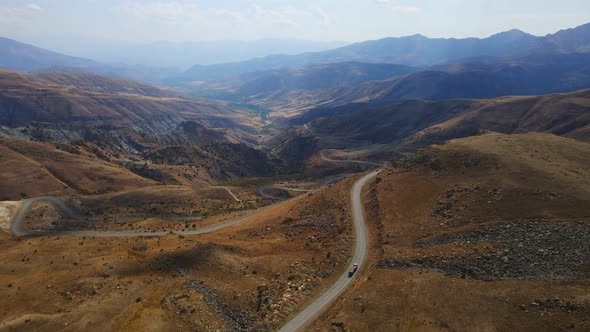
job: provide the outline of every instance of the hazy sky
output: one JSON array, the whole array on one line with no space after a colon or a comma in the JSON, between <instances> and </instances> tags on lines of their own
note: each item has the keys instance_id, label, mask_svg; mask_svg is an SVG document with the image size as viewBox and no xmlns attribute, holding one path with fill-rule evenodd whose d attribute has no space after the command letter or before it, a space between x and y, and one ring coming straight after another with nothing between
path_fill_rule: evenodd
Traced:
<instances>
[{"instance_id":1,"label":"hazy sky","mask_svg":"<svg viewBox=\"0 0 590 332\"><path fill-rule=\"evenodd\" d=\"M496 32L516 28L538 35L543 35L562 29L590 22L590 0L567 0L553 1L531 0L407 0L245 0L131 0L127 1L103 0L0 0L0 35L46 46L79 39L92 40L146 42L160 40L180 41L234 39L246 40L268 38L292 38L354 42L391 36L401 36L419 33L431 37L447 37L488 36Z\"/></svg>"}]
</instances>

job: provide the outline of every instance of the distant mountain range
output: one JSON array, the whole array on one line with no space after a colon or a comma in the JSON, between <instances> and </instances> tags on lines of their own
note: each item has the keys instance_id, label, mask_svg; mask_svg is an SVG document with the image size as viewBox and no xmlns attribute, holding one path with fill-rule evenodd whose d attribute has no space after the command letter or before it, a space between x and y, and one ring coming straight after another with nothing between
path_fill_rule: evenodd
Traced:
<instances>
[{"instance_id":1,"label":"distant mountain range","mask_svg":"<svg viewBox=\"0 0 590 332\"><path fill-rule=\"evenodd\" d=\"M69 56L40 48L32 45L21 43L17 41L0 37L0 68L11 70L28 71L37 71L41 70L45 71L62 72L67 71L88 72L106 75L122 77L153 82L157 82L164 78L178 73L176 70L159 67L136 66L120 65L110 65L83 58Z\"/></svg>"},{"instance_id":2,"label":"distant mountain range","mask_svg":"<svg viewBox=\"0 0 590 332\"><path fill-rule=\"evenodd\" d=\"M128 45L109 45L89 46L82 50L78 50L74 53L84 55L84 57L69 56L13 40L0 37L0 68L15 70L35 70L52 68L56 70L62 69L86 71L123 76L139 79L147 79L154 81L165 76L175 75L197 63L206 64L221 63L235 61L242 61L271 54L298 54L304 52L314 52L327 50L346 45L344 42L332 42L312 41L293 39L270 39L251 41L212 41L179 43L162 41L148 44Z\"/></svg>"},{"instance_id":3,"label":"distant mountain range","mask_svg":"<svg viewBox=\"0 0 590 332\"><path fill-rule=\"evenodd\" d=\"M421 68L390 64L380 64L353 62L339 62L341 63L315 64L300 68L286 68L246 73L232 79L194 86L193 91L207 91L213 94L218 91L228 98L267 98L278 92L297 90L311 90L329 88L348 87L370 81L381 80L422 70Z\"/></svg>"},{"instance_id":4,"label":"distant mountain range","mask_svg":"<svg viewBox=\"0 0 590 332\"><path fill-rule=\"evenodd\" d=\"M483 39L472 38L460 39L432 39L419 35L362 42L326 51L293 55L276 55L240 62L193 67L182 74L171 69L139 66L110 65L86 59L68 56L4 38L0 39L0 67L13 70L61 72L75 71L122 77L174 86L192 94L254 105L277 112L291 112L280 116L290 117L303 110L331 108L347 104L384 104L406 99L491 98L508 95L530 95L573 91L590 87L590 23L573 29L564 30L542 37L536 37L518 30L512 30ZM240 47L236 46L235 54L240 53Z\"/></svg>"},{"instance_id":5,"label":"distant mountain range","mask_svg":"<svg viewBox=\"0 0 590 332\"><path fill-rule=\"evenodd\" d=\"M243 41L234 40L214 41L179 42L162 41L144 44L90 45L83 48L63 47L71 51L65 53L80 55L106 63L113 63L131 65L140 65L154 67L161 67L178 68L184 70L196 64L206 65L211 64L243 61L272 54L292 55L307 52L316 52L328 50L348 45L344 42L333 42L292 39L261 39L263 40Z\"/></svg>"},{"instance_id":6,"label":"distant mountain range","mask_svg":"<svg viewBox=\"0 0 590 332\"><path fill-rule=\"evenodd\" d=\"M442 64L468 58L497 57L521 57L533 54L554 53L590 53L590 23L573 29L564 30L542 37L537 37L518 30L503 32L484 39L473 38L457 39L432 39L419 35L397 38L388 38L358 43L325 51L286 55L301 50L319 50L341 44L336 43L278 40L265 40L249 42L236 41L192 43L157 43L118 50L104 51L112 56L96 53L102 60L133 63L146 63L150 65L107 64L83 58L68 56L5 38L0 38L0 69L21 70L84 71L176 85L191 82L228 80L247 73L288 68L300 68L314 64L322 64L346 62L380 63L422 67ZM211 65L196 65L183 73L171 67L180 67L195 63L222 62L233 59L241 59L271 53L282 53L240 62L222 63Z\"/></svg>"},{"instance_id":7,"label":"distant mountain range","mask_svg":"<svg viewBox=\"0 0 590 332\"><path fill-rule=\"evenodd\" d=\"M198 65L191 68L177 79L181 81L207 81L225 78L249 72L287 67L299 67L311 64L353 61L375 63L387 63L414 66L429 66L466 58L489 56L498 57L515 57L538 53L581 53L590 51L590 23L573 29L563 30L556 33L542 37L537 37L518 30L513 30L497 34L485 39L472 38L460 39L432 39L419 35L397 38L387 38L371 41L367 41L327 51L288 56L276 55L241 62L206 66Z\"/></svg>"},{"instance_id":8,"label":"distant mountain range","mask_svg":"<svg viewBox=\"0 0 590 332\"><path fill-rule=\"evenodd\" d=\"M97 68L102 65L97 62L86 59L68 56L30 45L21 43L17 41L0 37L0 68L15 70L33 70L54 67L68 67L82 70L87 69Z\"/></svg>"},{"instance_id":9,"label":"distant mountain range","mask_svg":"<svg viewBox=\"0 0 590 332\"><path fill-rule=\"evenodd\" d=\"M454 98L492 98L510 95L533 95L560 92L570 92L590 87L590 53L544 53L515 58L498 58L472 59L449 64L430 67L410 67L401 65L354 63L346 62L321 65L317 64L299 69L281 69L243 74L236 79L196 86L191 89L199 94L211 97L237 100L271 110L276 116L288 117L313 109L331 109L344 105L358 107L369 105L380 105L402 100L414 99L439 100Z\"/></svg>"}]
</instances>

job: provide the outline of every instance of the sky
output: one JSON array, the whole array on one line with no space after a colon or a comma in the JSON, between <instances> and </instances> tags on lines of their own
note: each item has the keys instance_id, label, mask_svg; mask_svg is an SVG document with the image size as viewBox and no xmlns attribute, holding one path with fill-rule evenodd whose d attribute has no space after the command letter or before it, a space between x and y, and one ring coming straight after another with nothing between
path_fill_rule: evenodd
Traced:
<instances>
[{"instance_id":1,"label":"sky","mask_svg":"<svg viewBox=\"0 0 590 332\"><path fill-rule=\"evenodd\" d=\"M405 36L419 33L429 37L486 37L495 33L515 28L537 35L543 35L590 22L590 0L567 0L553 1L531 0L358 0L121 0L0 0L0 36L11 38L45 47L50 47L74 41L98 42L145 43L156 41L249 40L273 38L355 42L393 36Z\"/></svg>"}]
</instances>

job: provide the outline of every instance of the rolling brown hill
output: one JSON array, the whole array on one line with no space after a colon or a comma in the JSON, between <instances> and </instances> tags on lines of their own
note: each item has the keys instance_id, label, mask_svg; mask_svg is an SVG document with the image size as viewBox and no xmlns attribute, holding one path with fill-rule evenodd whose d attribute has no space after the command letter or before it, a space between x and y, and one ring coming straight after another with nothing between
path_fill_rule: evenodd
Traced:
<instances>
[{"instance_id":1,"label":"rolling brown hill","mask_svg":"<svg viewBox=\"0 0 590 332\"><path fill-rule=\"evenodd\" d=\"M237 142L256 143L256 129L259 120L242 109L229 107L224 103L189 97L153 86L140 83L85 73L45 73L29 76L7 71L0 71L0 136L66 143L82 140L90 141L125 153L140 154L147 151L154 144L164 145L173 144L207 144L217 142Z\"/></svg>"},{"instance_id":2,"label":"rolling brown hill","mask_svg":"<svg viewBox=\"0 0 590 332\"><path fill-rule=\"evenodd\" d=\"M286 151L303 151L298 155L294 155L290 157L301 161L322 149L331 148L365 148L372 145L384 145L388 149L399 152L413 151L431 144L441 143L450 139L465 137L477 134L483 131L491 131L509 134L533 132L549 133L572 138L583 141L590 141L590 89L577 92L542 96L511 97L477 100L464 99L440 101L428 101L412 100L363 110L355 109L354 105L331 109L312 111L292 119L290 123L305 125L293 128L272 139L269 144L279 156Z\"/></svg>"},{"instance_id":3,"label":"rolling brown hill","mask_svg":"<svg viewBox=\"0 0 590 332\"><path fill-rule=\"evenodd\" d=\"M181 97L178 93L148 84L117 78L103 76L91 73L77 72L39 72L30 77L30 78L42 84L46 83L99 93L122 94L128 94L141 95L153 97Z\"/></svg>"},{"instance_id":4,"label":"rolling brown hill","mask_svg":"<svg viewBox=\"0 0 590 332\"><path fill-rule=\"evenodd\" d=\"M156 184L156 182L137 175L119 165L100 159L83 149L68 148L50 143L32 142L23 140L5 139L0 139L0 163L2 171L0 175L0 200L18 199L43 195L86 194L96 194L146 186Z\"/></svg>"},{"instance_id":5,"label":"rolling brown hill","mask_svg":"<svg viewBox=\"0 0 590 332\"><path fill-rule=\"evenodd\" d=\"M243 144L221 143L210 144L200 147L195 145L155 147L143 156L133 156L129 158L125 155L115 156L108 151L88 142L78 142L74 145L11 139L0 139L0 201L47 195L93 195L109 193L160 185L183 185L188 187L207 188L219 181L244 177L272 176L283 167L280 161L269 159L266 154Z\"/></svg>"},{"instance_id":6,"label":"rolling brown hill","mask_svg":"<svg viewBox=\"0 0 590 332\"><path fill-rule=\"evenodd\" d=\"M548 134L528 134L508 135L491 133L452 141L443 145L429 147L417 155L383 169L366 194L366 209L370 223L372 239L370 264L356 285L318 321L320 330L338 326L342 330L422 330L437 331L460 330L563 330L584 331L588 329L590 261L590 215L586 207L590 204L590 144Z\"/></svg>"},{"instance_id":7,"label":"rolling brown hill","mask_svg":"<svg viewBox=\"0 0 590 332\"><path fill-rule=\"evenodd\" d=\"M204 169L207 174L217 180L233 178L269 176L275 174L281 165L280 161L269 159L266 154L258 150L252 148L244 144L220 143L215 143L200 147L195 145L191 146L169 146L153 150L145 154L144 158L154 163L168 165L196 165Z\"/></svg>"},{"instance_id":8,"label":"rolling brown hill","mask_svg":"<svg viewBox=\"0 0 590 332\"><path fill-rule=\"evenodd\" d=\"M48 173L43 178L47 183L39 188L14 191L18 184L18 174L23 170L12 170L3 181L9 198L16 198L21 192L27 195L69 192L92 194L123 190L128 187L141 187L137 184L128 184L127 174L143 184L204 185L238 177L267 176L276 174L282 163L253 148L256 143L256 129L260 120L247 111L230 108L225 104L185 96L145 84L84 73L42 73L31 77L3 70L0 74L0 137L7 137L5 145L10 143L11 155L18 151L17 159L31 159L36 161L29 173ZM94 168L105 169L106 174L90 172ZM38 144L46 144L47 153L40 153L44 146ZM62 152L48 153L60 148ZM50 159L37 160L43 156Z\"/></svg>"},{"instance_id":9,"label":"rolling brown hill","mask_svg":"<svg viewBox=\"0 0 590 332\"><path fill-rule=\"evenodd\" d=\"M510 134L515 133L538 132L550 133L580 140L590 142L589 130L590 124L590 90L584 90L579 92L535 97L512 97L500 98L475 110L460 115L451 119L429 127L416 133L405 139L402 145L404 147L416 147L444 141L448 139L463 137L482 130L486 130Z\"/></svg>"},{"instance_id":10,"label":"rolling brown hill","mask_svg":"<svg viewBox=\"0 0 590 332\"><path fill-rule=\"evenodd\" d=\"M81 74L45 74L32 78L3 70L0 74L0 98L2 113L0 113L0 124L9 127L17 127L33 122L66 123L70 126L87 126L109 124L135 126L145 131L156 133L164 131L171 125L175 125L187 119L199 120L212 125L218 122L229 123L219 115L230 117L232 111L220 104L209 103L202 100L183 98L155 88L127 81L120 81L95 75ZM48 81L54 84L42 84Z\"/></svg>"}]
</instances>

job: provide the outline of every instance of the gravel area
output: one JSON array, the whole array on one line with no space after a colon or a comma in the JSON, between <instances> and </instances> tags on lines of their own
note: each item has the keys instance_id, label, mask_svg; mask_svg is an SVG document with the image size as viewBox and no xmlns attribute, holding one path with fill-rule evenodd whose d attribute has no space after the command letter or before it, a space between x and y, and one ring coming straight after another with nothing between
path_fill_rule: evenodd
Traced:
<instances>
[{"instance_id":1,"label":"gravel area","mask_svg":"<svg viewBox=\"0 0 590 332\"><path fill-rule=\"evenodd\" d=\"M416 249L450 244L464 249L464 255L428 257L407 261L385 260L379 264L379 268L394 269L409 269L414 268L435 269L447 275L465 277L487 281L517 279L526 280L570 280L590 278L590 225L581 223L555 222L544 220L514 222L482 226L476 230L446 235L431 239L414 243ZM493 247L484 253L472 250L473 246L488 242Z\"/></svg>"},{"instance_id":2,"label":"gravel area","mask_svg":"<svg viewBox=\"0 0 590 332\"><path fill-rule=\"evenodd\" d=\"M254 329L254 325L256 321L250 314L242 310L230 306L225 303L216 295L214 291L203 283L198 281L193 280L188 282L188 286L197 290L203 295L207 303L214 308L225 323L225 330L230 331L251 331Z\"/></svg>"}]
</instances>

